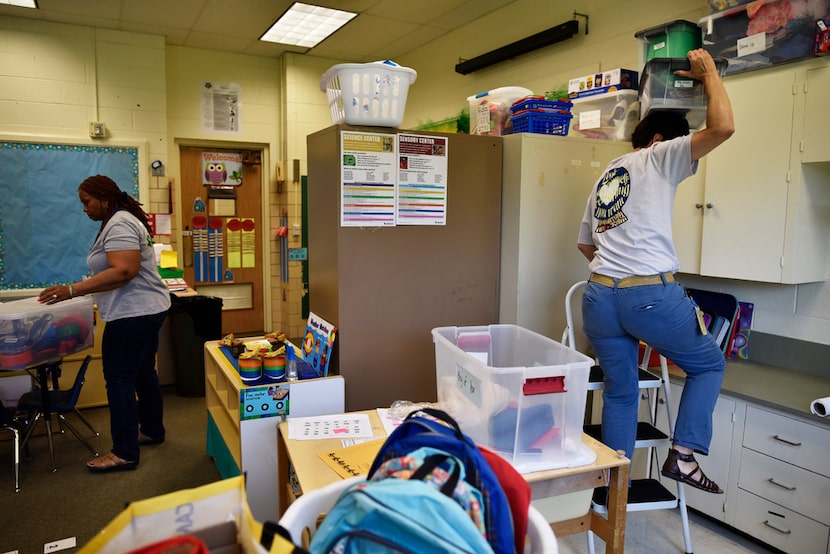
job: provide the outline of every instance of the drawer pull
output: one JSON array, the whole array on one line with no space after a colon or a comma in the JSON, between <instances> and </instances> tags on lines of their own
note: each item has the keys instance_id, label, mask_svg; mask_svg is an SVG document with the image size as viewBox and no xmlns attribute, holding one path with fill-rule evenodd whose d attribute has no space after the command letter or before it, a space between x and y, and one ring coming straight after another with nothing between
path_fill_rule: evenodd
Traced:
<instances>
[{"instance_id":1,"label":"drawer pull","mask_svg":"<svg viewBox=\"0 0 830 554\"><path fill-rule=\"evenodd\" d=\"M777 527L773 525L768 521L770 520L766 520L762 523L766 526L782 534L787 535L791 534L793 532L790 530L784 530Z\"/></svg>"},{"instance_id":2,"label":"drawer pull","mask_svg":"<svg viewBox=\"0 0 830 554\"><path fill-rule=\"evenodd\" d=\"M780 483L776 482L774 478L770 478L769 477L768 482L779 487L789 491L796 491L796 487L794 486L790 487Z\"/></svg>"},{"instance_id":3,"label":"drawer pull","mask_svg":"<svg viewBox=\"0 0 830 554\"><path fill-rule=\"evenodd\" d=\"M776 440L792 446L800 446L803 444L800 442L795 442L782 438L778 435L777 434L772 437Z\"/></svg>"}]
</instances>

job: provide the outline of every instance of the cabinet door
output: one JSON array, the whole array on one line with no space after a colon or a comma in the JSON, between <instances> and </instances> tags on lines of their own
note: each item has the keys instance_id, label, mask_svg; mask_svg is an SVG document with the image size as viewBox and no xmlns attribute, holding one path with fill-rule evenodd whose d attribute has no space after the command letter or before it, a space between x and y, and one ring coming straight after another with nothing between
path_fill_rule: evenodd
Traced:
<instances>
[{"instance_id":1,"label":"cabinet door","mask_svg":"<svg viewBox=\"0 0 830 554\"><path fill-rule=\"evenodd\" d=\"M736 404L733 400L720 396L717 401L713 415L713 434L708 457L697 453L695 456L707 476L719 484L722 489L728 493L729 473L731 462L734 419L733 415L736 410ZM686 506L694 508L719 521L724 521L725 511L726 495L715 495L685 486ZM671 414L676 417L683 387L677 384L671 384ZM656 421L658 428L668 431L665 403L660 401L656 413ZM674 489L674 482L661 477L661 482L672 490ZM661 447L659 459L661 464L665 460L666 449Z\"/></svg>"},{"instance_id":2,"label":"cabinet door","mask_svg":"<svg viewBox=\"0 0 830 554\"><path fill-rule=\"evenodd\" d=\"M685 180L678 186L675 200L673 218L673 240L680 265L679 271L684 273L699 274L701 261L701 244L703 220L705 186L706 158L700 160L697 173Z\"/></svg>"},{"instance_id":3,"label":"cabinet door","mask_svg":"<svg viewBox=\"0 0 830 554\"><path fill-rule=\"evenodd\" d=\"M708 155L703 220L701 275L774 282L780 282L782 278L792 127L794 112L794 89L795 73L791 70L766 70L727 78L726 84L734 111L736 132L729 140Z\"/></svg>"},{"instance_id":4,"label":"cabinet door","mask_svg":"<svg viewBox=\"0 0 830 554\"><path fill-rule=\"evenodd\" d=\"M825 66L808 70L805 89L804 133L802 158L802 162L823 162L830 161L830 141L827 137L827 133L830 126L830 111L827 106L828 92L830 88L830 66Z\"/></svg>"}]
</instances>

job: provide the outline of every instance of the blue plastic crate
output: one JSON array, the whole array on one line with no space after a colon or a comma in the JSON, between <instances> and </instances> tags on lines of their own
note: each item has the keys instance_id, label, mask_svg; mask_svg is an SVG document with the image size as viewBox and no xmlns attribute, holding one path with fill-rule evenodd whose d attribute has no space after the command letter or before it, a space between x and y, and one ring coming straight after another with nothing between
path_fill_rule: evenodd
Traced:
<instances>
[{"instance_id":1,"label":"blue plastic crate","mask_svg":"<svg viewBox=\"0 0 830 554\"><path fill-rule=\"evenodd\" d=\"M567 112L556 110L532 109L514 114L510 119L512 124L514 133L521 133L523 132L564 136L568 134L570 126L570 122L573 116Z\"/></svg>"},{"instance_id":2,"label":"blue plastic crate","mask_svg":"<svg viewBox=\"0 0 830 554\"><path fill-rule=\"evenodd\" d=\"M549 100L542 96L528 96L518 100L511 105L510 109L513 114L530 109L548 109L569 111L572 106L572 102L565 100L555 101L557 100Z\"/></svg>"}]
</instances>

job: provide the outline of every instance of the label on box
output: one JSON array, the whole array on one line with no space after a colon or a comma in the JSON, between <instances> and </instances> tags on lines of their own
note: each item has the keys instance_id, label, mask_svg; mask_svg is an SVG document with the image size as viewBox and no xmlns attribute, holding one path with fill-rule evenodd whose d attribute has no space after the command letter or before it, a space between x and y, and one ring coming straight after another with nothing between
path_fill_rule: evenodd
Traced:
<instances>
[{"instance_id":1,"label":"label on box","mask_svg":"<svg viewBox=\"0 0 830 554\"><path fill-rule=\"evenodd\" d=\"M680 79L676 79L673 86L676 88L690 89L693 88L695 84L695 80Z\"/></svg>"},{"instance_id":2,"label":"label on box","mask_svg":"<svg viewBox=\"0 0 830 554\"><path fill-rule=\"evenodd\" d=\"M592 111L581 112L579 115L579 126L580 130L597 128L601 127L601 110L590 110Z\"/></svg>"},{"instance_id":3,"label":"label on box","mask_svg":"<svg viewBox=\"0 0 830 554\"><path fill-rule=\"evenodd\" d=\"M762 32L742 38L737 40L737 57L740 57L764 51L766 48L766 32Z\"/></svg>"},{"instance_id":4,"label":"label on box","mask_svg":"<svg viewBox=\"0 0 830 554\"><path fill-rule=\"evenodd\" d=\"M568 87L568 94L569 98L580 98L625 89L637 89L638 85L638 72L621 68L614 69L585 76L569 80Z\"/></svg>"},{"instance_id":5,"label":"label on box","mask_svg":"<svg viewBox=\"0 0 830 554\"><path fill-rule=\"evenodd\" d=\"M457 366L456 371L456 386L460 392L476 406L480 408L482 407L481 381L461 366Z\"/></svg>"}]
</instances>

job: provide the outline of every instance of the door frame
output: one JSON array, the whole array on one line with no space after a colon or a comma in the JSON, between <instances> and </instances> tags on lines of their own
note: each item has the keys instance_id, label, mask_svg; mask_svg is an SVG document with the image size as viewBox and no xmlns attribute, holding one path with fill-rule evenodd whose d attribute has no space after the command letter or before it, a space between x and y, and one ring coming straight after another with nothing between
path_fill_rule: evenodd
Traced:
<instances>
[{"instance_id":1,"label":"door frame","mask_svg":"<svg viewBox=\"0 0 830 554\"><path fill-rule=\"evenodd\" d=\"M175 138L172 143L176 155L170 157L175 160L176 166L174 172L178 182L173 187L174 214L176 243L179 250L179 264L183 263L181 250L183 225L182 217L181 170L180 147L195 148L214 148L252 150L260 152L262 163L260 194L261 211L260 215L261 219L267 226L263 231L262 263L263 295L263 324L266 331L273 328L271 272L271 235L272 237L270 202L270 169L271 165L269 145L265 143L258 143L239 141L226 141L180 138Z\"/></svg>"}]
</instances>

